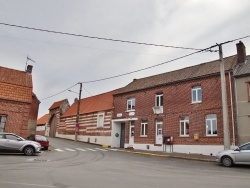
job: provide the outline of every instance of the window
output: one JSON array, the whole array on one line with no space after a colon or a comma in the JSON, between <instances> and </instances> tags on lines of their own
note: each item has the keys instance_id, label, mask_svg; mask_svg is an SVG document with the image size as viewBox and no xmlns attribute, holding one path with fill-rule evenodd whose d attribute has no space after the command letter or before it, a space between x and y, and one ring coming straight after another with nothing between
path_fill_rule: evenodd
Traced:
<instances>
[{"instance_id":1,"label":"window","mask_svg":"<svg viewBox=\"0 0 250 188\"><path fill-rule=\"evenodd\" d=\"M155 106L159 107L157 106L163 106L163 94L158 94L156 95Z\"/></svg>"},{"instance_id":2,"label":"window","mask_svg":"<svg viewBox=\"0 0 250 188\"><path fill-rule=\"evenodd\" d=\"M180 123L180 136L189 136L189 117L187 116L183 116L182 118L181 116Z\"/></svg>"},{"instance_id":3,"label":"window","mask_svg":"<svg viewBox=\"0 0 250 188\"><path fill-rule=\"evenodd\" d=\"M97 127L103 127L104 125L104 113L100 113L102 114L98 114L97 125Z\"/></svg>"},{"instance_id":4,"label":"window","mask_svg":"<svg viewBox=\"0 0 250 188\"><path fill-rule=\"evenodd\" d=\"M147 136L148 130L148 123L146 122L142 122L141 125L141 136Z\"/></svg>"},{"instance_id":5,"label":"window","mask_svg":"<svg viewBox=\"0 0 250 188\"><path fill-rule=\"evenodd\" d=\"M127 99L127 111L131 111L135 110L135 98L131 98Z\"/></svg>"},{"instance_id":6,"label":"window","mask_svg":"<svg viewBox=\"0 0 250 188\"><path fill-rule=\"evenodd\" d=\"M0 115L0 132L5 132L5 127L7 116L5 115Z\"/></svg>"},{"instance_id":7,"label":"window","mask_svg":"<svg viewBox=\"0 0 250 188\"><path fill-rule=\"evenodd\" d=\"M202 93L201 86L196 86L192 88L192 103L198 103L202 102Z\"/></svg>"},{"instance_id":8,"label":"window","mask_svg":"<svg viewBox=\"0 0 250 188\"><path fill-rule=\"evenodd\" d=\"M217 136L217 118L216 114L208 114L210 115L206 115L206 135L209 136Z\"/></svg>"}]
</instances>

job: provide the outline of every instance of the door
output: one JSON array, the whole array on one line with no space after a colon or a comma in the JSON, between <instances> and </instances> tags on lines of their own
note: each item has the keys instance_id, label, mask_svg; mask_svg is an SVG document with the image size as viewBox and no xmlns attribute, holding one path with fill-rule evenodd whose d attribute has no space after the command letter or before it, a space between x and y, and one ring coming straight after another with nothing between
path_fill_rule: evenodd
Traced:
<instances>
[{"instance_id":1,"label":"door","mask_svg":"<svg viewBox=\"0 0 250 188\"><path fill-rule=\"evenodd\" d=\"M163 122L160 120L156 120L156 131L155 144L162 144L162 128Z\"/></svg>"},{"instance_id":2,"label":"door","mask_svg":"<svg viewBox=\"0 0 250 188\"><path fill-rule=\"evenodd\" d=\"M133 146L134 142L134 121L131 121L130 124L129 138L129 145L132 146Z\"/></svg>"},{"instance_id":3,"label":"door","mask_svg":"<svg viewBox=\"0 0 250 188\"><path fill-rule=\"evenodd\" d=\"M123 123L125 122L121 123L121 127L120 138L120 148L124 148L125 144L125 123Z\"/></svg>"},{"instance_id":4,"label":"door","mask_svg":"<svg viewBox=\"0 0 250 188\"><path fill-rule=\"evenodd\" d=\"M56 133L57 125L57 120L56 115L53 115L53 116L50 123L50 131L49 136L51 137L55 137Z\"/></svg>"}]
</instances>

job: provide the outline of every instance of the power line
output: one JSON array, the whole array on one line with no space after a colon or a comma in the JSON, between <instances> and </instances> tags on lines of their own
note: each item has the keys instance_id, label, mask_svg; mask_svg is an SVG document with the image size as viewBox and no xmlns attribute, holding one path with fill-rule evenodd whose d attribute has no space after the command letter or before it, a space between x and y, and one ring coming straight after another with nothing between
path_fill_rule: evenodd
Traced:
<instances>
[{"instance_id":1,"label":"power line","mask_svg":"<svg viewBox=\"0 0 250 188\"><path fill-rule=\"evenodd\" d=\"M39 100L43 100L53 97L66 91L77 85L79 83L75 84L64 90L55 94L48 97L47 97L44 98Z\"/></svg>"},{"instance_id":2,"label":"power line","mask_svg":"<svg viewBox=\"0 0 250 188\"><path fill-rule=\"evenodd\" d=\"M181 59L182 59L189 56L202 52L217 52L217 50L211 50L211 49L219 46L220 45L226 44L240 40L245 38L249 38L250 36L250 35L249 35L242 37L232 40L218 44L214 45L204 49L179 57L162 63L148 67L142 69L138 69L138 70L126 73L114 76L101 79L91 81L83 82L79 82L76 84L56 94L49 97L47 97L40 100L44 100L52 97L66 91L67 90L71 89L71 88L80 83L90 83L102 81L106 80L123 76L138 72L152 68L168 63ZM85 88L84 89L90 94Z\"/></svg>"},{"instance_id":3,"label":"power line","mask_svg":"<svg viewBox=\"0 0 250 188\"><path fill-rule=\"evenodd\" d=\"M175 46L167 45L156 44L148 43L137 42L124 40L108 38L100 37L91 36L79 34L69 33L57 31L42 29L30 27L23 26L11 24L5 23L0 23L2 25L13 27L15 27L19 28L32 30L45 32L59 34L64 35L68 35L72 36L88 38L93 39L103 40L117 42L128 43L132 44L145 45L161 47L172 48L182 49L189 50L196 50L198 51L202 49L200 49L184 47Z\"/></svg>"},{"instance_id":4,"label":"power line","mask_svg":"<svg viewBox=\"0 0 250 188\"><path fill-rule=\"evenodd\" d=\"M91 81L83 82L81 83L90 83L102 81L115 78L127 75L138 72L152 68L168 63L181 59L182 59L189 56L193 55L197 53L204 52L216 52L219 50L211 50L211 49L219 46L220 45L226 44L228 43L235 42L235 41L250 37L250 35L246 35L248 36L241 37L233 40L228 41L218 44L212 46L195 52L179 57L176 58L165 62L148 67L141 69L140 69L126 73L125 73L118 75L114 76L101 79Z\"/></svg>"}]
</instances>

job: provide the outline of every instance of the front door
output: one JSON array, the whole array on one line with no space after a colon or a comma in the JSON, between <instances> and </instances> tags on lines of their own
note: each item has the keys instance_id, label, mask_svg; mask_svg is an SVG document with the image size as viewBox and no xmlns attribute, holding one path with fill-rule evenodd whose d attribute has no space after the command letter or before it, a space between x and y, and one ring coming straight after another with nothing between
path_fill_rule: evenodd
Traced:
<instances>
[{"instance_id":1,"label":"front door","mask_svg":"<svg viewBox=\"0 0 250 188\"><path fill-rule=\"evenodd\" d=\"M160 120L156 120L156 131L155 144L162 144L162 128L163 122Z\"/></svg>"},{"instance_id":2,"label":"front door","mask_svg":"<svg viewBox=\"0 0 250 188\"><path fill-rule=\"evenodd\" d=\"M131 121L130 124L129 138L129 145L132 146L133 146L134 142L134 121Z\"/></svg>"},{"instance_id":3,"label":"front door","mask_svg":"<svg viewBox=\"0 0 250 188\"><path fill-rule=\"evenodd\" d=\"M121 127L120 140L120 148L124 148L125 144L125 123L123 123L125 122L121 123Z\"/></svg>"}]
</instances>

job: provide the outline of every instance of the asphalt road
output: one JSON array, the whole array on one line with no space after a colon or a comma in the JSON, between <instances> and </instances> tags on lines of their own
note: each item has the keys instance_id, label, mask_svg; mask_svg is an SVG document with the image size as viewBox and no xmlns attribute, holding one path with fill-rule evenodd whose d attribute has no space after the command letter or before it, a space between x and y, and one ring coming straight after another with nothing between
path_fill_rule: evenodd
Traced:
<instances>
[{"instance_id":1,"label":"asphalt road","mask_svg":"<svg viewBox=\"0 0 250 188\"><path fill-rule=\"evenodd\" d=\"M84 143L61 139L49 138L51 144L50 151L44 151L40 154L28 157L18 154L0 154L0 188L41 188L45 187L52 188L67 188L71 187L80 188L124 188L133 187L140 188L183 187L188 188L205 187L236 188L243 187L250 188L250 166L236 166L232 168L227 168L215 163L210 162L194 161L179 159L165 158L121 152L116 150L104 149L99 146Z\"/></svg>"}]
</instances>

